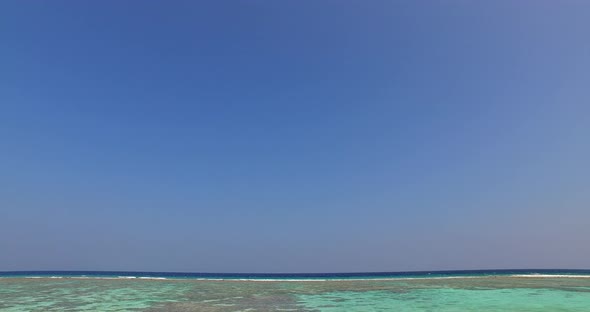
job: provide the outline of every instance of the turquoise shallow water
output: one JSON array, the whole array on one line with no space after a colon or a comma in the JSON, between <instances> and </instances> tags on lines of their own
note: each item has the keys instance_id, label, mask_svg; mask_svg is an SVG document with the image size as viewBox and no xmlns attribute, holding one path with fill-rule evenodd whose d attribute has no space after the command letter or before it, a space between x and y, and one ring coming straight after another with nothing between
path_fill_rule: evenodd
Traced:
<instances>
[{"instance_id":1,"label":"turquoise shallow water","mask_svg":"<svg viewBox=\"0 0 590 312\"><path fill-rule=\"evenodd\" d=\"M422 311L539 311L590 311L590 278L586 276L528 276L508 275L504 276L456 276L429 278L414 278L327 280L275 280L149 279L108 277L104 278L88 277L50 278L0 277L0 311L208 311L399 311L403 312Z\"/></svg>"},{"instance_id":2,"label":"turquoise shallow water","mask_svg":"<svg viewBox=\"0 0 590 312\"><path fill-rule=\"evenodd\" d=\"M402 312L421 311L537 311L590 311L590 293L573 293L565 291L542 289L524 289L473 290L457 289L432 289L418 290L406 293L393 293L388 291L358 292L331 292L318 295L305 295L300 297L304 303L305 307L312 310L323 311L396 311Z\"/></svg>"}]
</instances>

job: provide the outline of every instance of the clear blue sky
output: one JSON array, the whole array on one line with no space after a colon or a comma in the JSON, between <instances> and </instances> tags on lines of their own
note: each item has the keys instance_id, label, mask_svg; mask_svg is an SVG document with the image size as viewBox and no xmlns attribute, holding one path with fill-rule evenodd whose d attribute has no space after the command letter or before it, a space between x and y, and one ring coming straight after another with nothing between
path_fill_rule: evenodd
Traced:
<instances>
[{"instance_id":1,"label":"clear blue sky","mask_svg":"<svg viewBox=\"0 0 590 312\"><path fill-rule=\"evenodd\" d=\"M0 12L0 270L81 269L222 272L320 272L498 268L590 268L590 20L589 1L28 1L1 1Z\"/></svg>"}]
</instances>

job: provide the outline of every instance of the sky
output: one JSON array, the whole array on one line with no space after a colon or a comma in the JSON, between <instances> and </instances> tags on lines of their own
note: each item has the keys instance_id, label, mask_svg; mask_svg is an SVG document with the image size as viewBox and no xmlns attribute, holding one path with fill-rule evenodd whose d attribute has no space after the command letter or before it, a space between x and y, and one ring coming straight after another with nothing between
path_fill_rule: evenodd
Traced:
<instances>
[{"instance_id":1,"label":"sky","mask_svg":"<svg viewBox=\"0 0 590 312\"><path fill-rule=\"evenodd\" d=\"M42 1L7 1L0 2L0 270L111 270L205 272L350 272L513 268L590 268L590 39L590 3L586 1Z\"/></svg>"}]
</instances>

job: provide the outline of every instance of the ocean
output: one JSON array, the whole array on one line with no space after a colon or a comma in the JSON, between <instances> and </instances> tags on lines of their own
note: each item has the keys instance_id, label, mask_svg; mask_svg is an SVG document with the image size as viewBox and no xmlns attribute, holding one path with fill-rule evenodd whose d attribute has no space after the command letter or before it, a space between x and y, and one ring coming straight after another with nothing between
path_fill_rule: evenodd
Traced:
<instances>
[{"instance_id":1,"label":"ocean","mask_svg":"<svg viewBox=\"0 0 590 312\"><path fill-rule=\"evenodd\" d=\"M0 311L220 311L399 311L403 312L424 311L539 311L590 311L590 270L496 270L492 271L454 271L375 273L313 274L217 274L195 273L117 272L0 272Z\"/></svg>"}]
</instances>

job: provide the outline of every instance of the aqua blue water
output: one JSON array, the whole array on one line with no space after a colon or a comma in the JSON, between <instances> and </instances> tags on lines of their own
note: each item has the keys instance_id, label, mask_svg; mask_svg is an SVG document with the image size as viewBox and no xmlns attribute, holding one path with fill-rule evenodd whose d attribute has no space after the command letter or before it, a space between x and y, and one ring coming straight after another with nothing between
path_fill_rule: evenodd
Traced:
<instances>
[{"instance_id":1,"label":"aqua blue water","mask_svg":"<svg viewBox=\"0 0 590 312\"><path fill-rule=\"evenodd\" d=\"M590 311L590 271L533 271L424 272L416 273L341 274L285 275L152 273L112 272L24 272L0 273L0 311L221 311L443 311Z\"/></svg>"}]
</instances>

